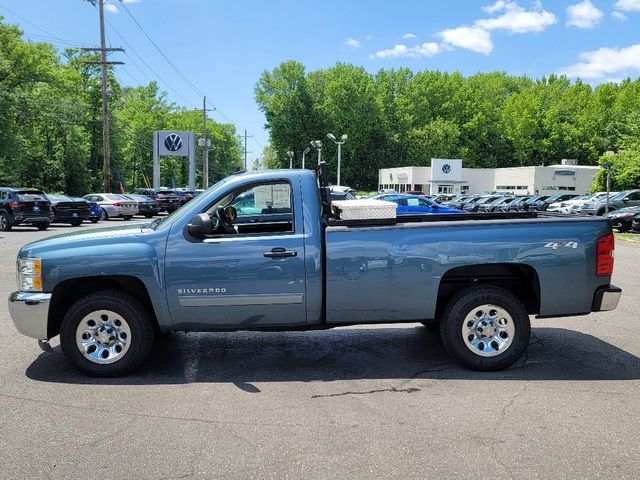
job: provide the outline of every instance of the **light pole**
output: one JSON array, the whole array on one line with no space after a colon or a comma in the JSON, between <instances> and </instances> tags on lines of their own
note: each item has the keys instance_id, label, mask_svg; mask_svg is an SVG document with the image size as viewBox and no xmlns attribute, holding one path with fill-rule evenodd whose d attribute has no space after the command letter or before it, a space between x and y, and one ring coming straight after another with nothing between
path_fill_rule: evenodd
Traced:
<instances>
[{"instance_id":1,"label":"light pole","mask_svg":"<svg viewBox=\"0 0 640 480\"><path fill-rule=\"evenodd\" d=\"M338 147L338 155L337 178L337 185L341 185L341 146L346 142L347 138L347 134L340 135L340 140L337 140L333 134L329 133L328 132L327 137L335 143Z\"/></svg>"},{"instance_id":2,"label":"light pole","mask_svg":"<svg viewBox=\"0 0 640 480\"><path fill-rule=\"evenodd\" d=\"M322 142L321 140L310 141L311 146L317 149L318 151L318 166L319 166L321 162L321 158Z\"/></svg>"},{"instance_id":3,"label":"light pole","mask_svg":"<svg viewBox=\"0 0 640 480\"><path fill-rule=\"evenodd\" d=\"M305 169L305 158L306 154L310 152L310 147L306 147L302 154L302 169Z\"/></svg>"},{"instance_id":4,"label":"light pole","mask_svg":"<svg viewBox=\"0 0 640 480\"><path fill-rule=\"evenodd\" d=\"M294 152L292 151L287 151L287 155L289 159L289 169L291 169L293 168L293 164Z\"/></svg>"},{"instance_id":5,"label":"light pole","mask_svg":"<svg viewBox=\"0 0 640 480\"><path fill-rule=\"evenodd\" d=\"M606 192L605 213L606 216L609 212L610 189L610 176L611 166L612 166L611 162L603 162L602 165L606 172Z\"/></svg>"}]
</instances>

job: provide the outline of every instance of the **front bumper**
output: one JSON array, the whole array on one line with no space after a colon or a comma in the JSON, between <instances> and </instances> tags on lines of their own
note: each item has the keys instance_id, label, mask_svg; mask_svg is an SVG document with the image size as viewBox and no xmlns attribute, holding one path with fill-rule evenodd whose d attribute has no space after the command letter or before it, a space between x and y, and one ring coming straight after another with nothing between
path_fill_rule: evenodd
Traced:
<instances>
[{"instance_id":1,"label":"front bumper","mask_svg":"<svg viewBox=\"0 0 640 480\"><path fill-rule=\"evenodd\" d=\"M52 294L48 293L34 292L15 292L10 295L8 303L9 311L11 317L18 331L22 334L40 340L48 340L48 320L49 306Z\"/></svg>"},{"instance_id":2,"label":"front bumper","mask_svg":"<svg viewBox=\"0 0 640 480\"><path fill-rule=\"evenodd\" d=\"M622 292L621 288L611 285L599 287L595 292L592 307L593 312L614 310L617 306Z\"/></svg>"}]
</instances>

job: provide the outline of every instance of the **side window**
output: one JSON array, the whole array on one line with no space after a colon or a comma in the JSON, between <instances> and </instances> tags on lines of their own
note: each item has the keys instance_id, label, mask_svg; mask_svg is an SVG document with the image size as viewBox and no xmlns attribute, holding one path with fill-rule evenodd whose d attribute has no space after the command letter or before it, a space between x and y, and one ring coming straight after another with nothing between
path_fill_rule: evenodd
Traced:
<instances>
[{"instance_id":1,"label":"side window","mask_svg":"<svg viewBox=\"0 0 640 480\"><path fill-rule=\"evenodd\" d=\"M4 191L0 191L0 200L6 200L7 198L7 192Z\"/></svg>"},{"instance_id":2,"label":"side window","mask_svg":"<svg viewBox=\"0 0 640 480\"><path fill-rule=\"evenodd\" d=\"M240 189L227 196L215 204L208 212L212 216L216 214L216 209L230 207L236 208L237 218L231 220L238 234L293 233L294 229L292 192L291 185L287 182L277 182L256 185Z\"/></svg>"},{"instance_id":3,"label":"side window","mask_svg":"<svg viewBox=\"0 0 640 480\"><path fill-rule=\"evenodd\" d=\"M629 200L640 200L640 192L632 192L628 197Z\"/></svg>"}]
</instances>

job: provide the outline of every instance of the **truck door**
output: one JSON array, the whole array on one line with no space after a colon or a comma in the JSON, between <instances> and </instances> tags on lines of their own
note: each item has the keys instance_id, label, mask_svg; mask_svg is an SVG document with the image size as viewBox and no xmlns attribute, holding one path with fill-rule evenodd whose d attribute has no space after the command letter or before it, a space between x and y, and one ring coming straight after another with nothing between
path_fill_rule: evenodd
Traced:
<instances>
[{"instance_id":1,"label":"truck door","mask_svg":"<svg viewBox=\"0 0 640 480\"><path fill-rule=\"evenodd\" d=\"M301 198L298 185L294 186L286 180L248 184L231 191L206 210L213 217L217 208L231 206L235 208L238 217L232 221L234 234L220 230L210 237L197 242L190 241L181 231L171 233L167 242L165 271L168 302L174 324L178 328L196 329L304 325L306 321L305 296L304 240L301 204L293 201Z\"/></svg>"}]
</instances>

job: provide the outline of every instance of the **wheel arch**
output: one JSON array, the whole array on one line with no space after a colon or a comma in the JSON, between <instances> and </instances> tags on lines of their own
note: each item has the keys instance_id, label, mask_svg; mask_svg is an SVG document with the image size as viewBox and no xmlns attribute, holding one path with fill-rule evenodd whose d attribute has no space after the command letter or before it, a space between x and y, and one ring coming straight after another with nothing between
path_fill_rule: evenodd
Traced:
<instances>
[{"instance_id":1,"label":"wheel arch","mask_svg":"<svg viewBox=\"0 0 640 480\"><path fill-rule=\"evenodd\" d=\"M63 318L71 306L81 298L89 294L102 290L111 290L120 291L131 295L139 301L145 307L157 328L159 328L158 318L146 286L139 278L127 275L106 275L104 276L95 276L81 277L65 280L56 285L53 291L49 309L47 327L47 337L51 338L59 334Z\"/></svg>"},{"instance_id":2,"label":"wheel arch","mask_svg":"<svg viewBox=\"0 0 640 480\"><path fill-rule=\"evenodd\" d=\"M537 271L531 265L520 263L491 263L487 264L478 264L456 267L449 270L442 276L439 286L436 307L436 318L439 318L448 301L459 291L472 286L482 285L499 287L511 293L522 302L529 314L538 314L540 310L541 298L539 277Z\"/></svg>"}]
</instances>

